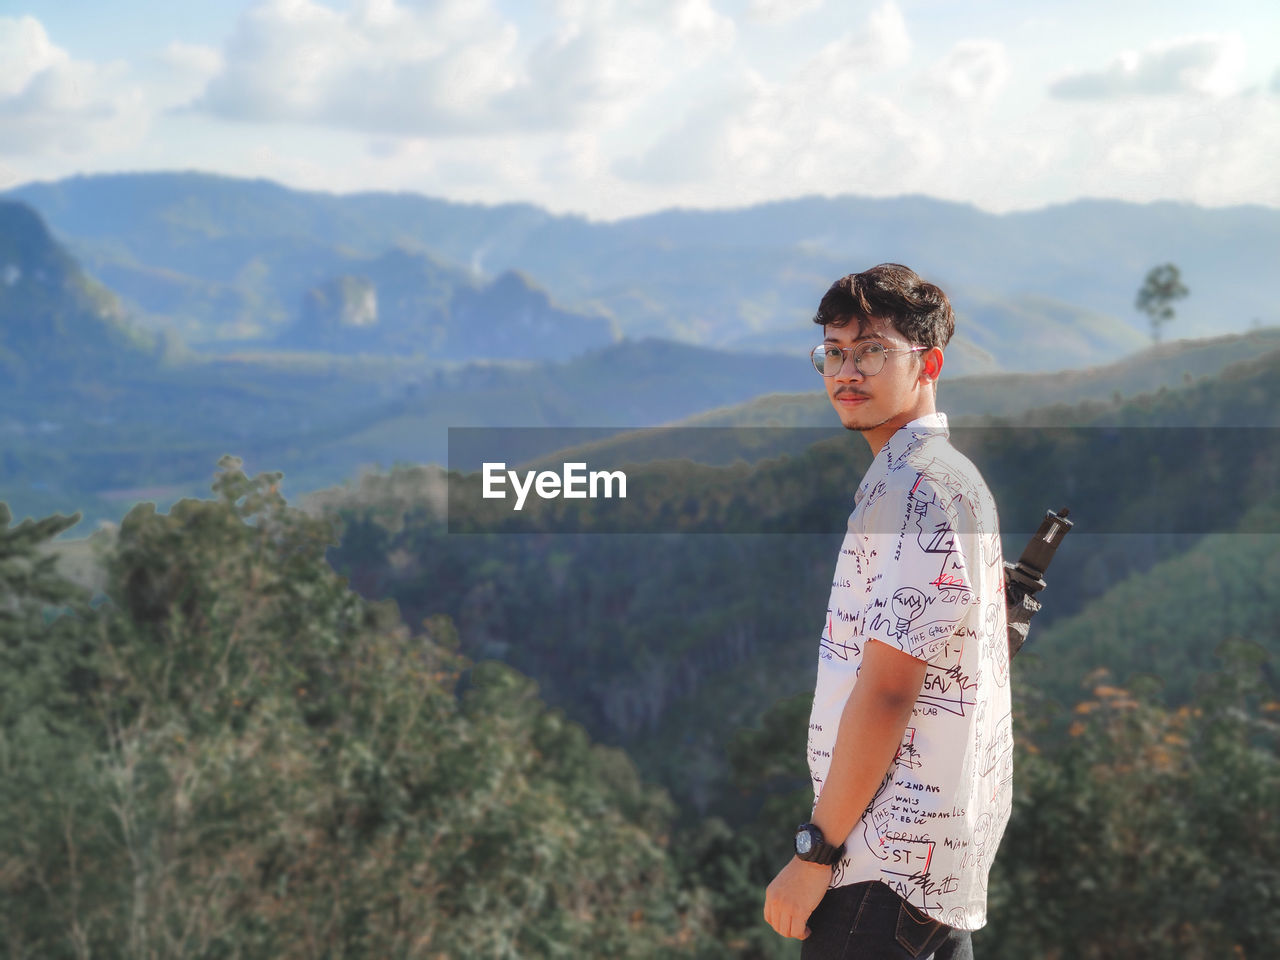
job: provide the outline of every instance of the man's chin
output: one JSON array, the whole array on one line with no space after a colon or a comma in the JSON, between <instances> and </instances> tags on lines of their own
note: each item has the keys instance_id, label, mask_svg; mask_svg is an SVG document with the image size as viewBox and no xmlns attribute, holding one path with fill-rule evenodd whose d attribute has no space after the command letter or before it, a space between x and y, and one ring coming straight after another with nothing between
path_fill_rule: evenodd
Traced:
<instances>
[{"instance_id":1,"label":"man's chin","mask_svg":"<svg viewBox=\"0 0 1280 960\"><path fill-rule=\"evenodd\" d=\"M841 419L844 427L849 430L865 433L876 429L889 422L890 418L886 418L876 422L867 421L861 418L846 418L842 417Z\"/></svg>"}]
</instances>

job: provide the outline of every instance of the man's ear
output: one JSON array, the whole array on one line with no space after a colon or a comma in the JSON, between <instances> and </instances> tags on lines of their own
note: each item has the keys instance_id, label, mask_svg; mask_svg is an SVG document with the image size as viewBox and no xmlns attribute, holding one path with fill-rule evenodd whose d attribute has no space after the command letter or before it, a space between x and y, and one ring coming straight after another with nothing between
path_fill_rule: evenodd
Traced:
<instances>
[{"instance_id":1,"label":"man's ear","mask_svg":"<svg viewBox=\"0 0 1280 960\"><path fill-rule=\"evenodd\" d=\"M921 353L922 362L921 377L926 383L933 383L937 381L943 367L944 357L941 348L934 347Z\"/></svg>"}]
</instances>

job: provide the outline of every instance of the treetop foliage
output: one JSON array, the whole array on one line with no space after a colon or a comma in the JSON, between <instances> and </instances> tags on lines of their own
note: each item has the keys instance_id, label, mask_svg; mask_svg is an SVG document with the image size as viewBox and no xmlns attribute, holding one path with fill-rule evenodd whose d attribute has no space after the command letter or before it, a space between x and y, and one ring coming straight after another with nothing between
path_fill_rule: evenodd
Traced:
<instances>
[{"instance_id":1,"label":"treetop foliage","mask_svg":"<svg viewBox=\"0 0 1280 960\"><path fill-rule=\"evenodd\" d=\"M279 492L279 472L245 476L236 458L223 458L210 500L181 500L167 515L141 504L125 518L108 562L107 602L94 607L63 582L34 546L61 529L59 518L0 531L0 565L16 616L4 619L0 692L0 803L11 814L0 823L0 939L13 957L297 957L580 956L600 948L621 957L680 955L694 948L703 911L697 891L678 891L665 843L671 806L660 792L641 783L625 754L592 745L582 730L542 704L532 683L502 664L466 662L446 618L429 618L415 635L401 621L393 603L366 603L324 561L332 525L288 506ZM33 612L52 601L68 608L45 624Z\"/></svg>"},{"instance_id":2,"label":"treetop foliage","mask_svg":"<svg viewBox=\"0 0 1280 960\"><path fill-rule=\"evenodd\" d=\"M1138 310L1148 315L1151 323L1153 340L1158 343L1160 339L1160 328L1173 319L1175 313L1172 305L1174 301L1186 297L1190 291L1182 282L1179 269L1174 263L1166 263L1149 269L1135 299L1135 305Z\"/></svg>"}]
</instances>

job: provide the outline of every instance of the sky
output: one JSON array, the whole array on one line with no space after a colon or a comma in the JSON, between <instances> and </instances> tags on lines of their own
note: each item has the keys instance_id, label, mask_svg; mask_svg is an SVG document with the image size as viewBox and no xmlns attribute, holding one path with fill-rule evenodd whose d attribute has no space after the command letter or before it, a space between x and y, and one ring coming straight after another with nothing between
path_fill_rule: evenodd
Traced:
<instances>
[{"instance_id":1,"label":"sky","mask_svg":"<svg viewBox=\"0 0 1280 960\"><path fill-rule=\"evenodd\" d=\"M1085 197L1280 207L1280 3L1015 0L345 0L94 0L0 1L0 188L94 172L194 169L335 192L402 190L462 201L523 202L609 220L670 207L733 207L805 195L929 195L998 212L1037 208Z\"/></svg>"}]
</instances>

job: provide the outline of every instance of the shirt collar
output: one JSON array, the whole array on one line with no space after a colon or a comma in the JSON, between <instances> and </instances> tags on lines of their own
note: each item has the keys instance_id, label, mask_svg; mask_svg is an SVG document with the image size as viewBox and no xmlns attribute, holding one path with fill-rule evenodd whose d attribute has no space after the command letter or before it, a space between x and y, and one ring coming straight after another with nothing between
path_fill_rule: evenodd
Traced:
<instances>
[{"instance_id":1,"label":"shirt collar","mask_svg":"<svg viewBox=\"0 0 1280 960\"><path fill-rule=\"evenodd\" d=\"M890 466L921 442L931 436L939 434L949 438L949 429L946 414L939 411L921 417L909 422L901 427L887 440L876 459L883 457L886 461L886 465Z\"/></svg>"},{"instance_id":2,"label":"shirt collar","mask_svg":"<svg viewBox=\"0 0 1280 960\"><path fill-rule=\"evenodd\" d=\"M939 435L949 437L948 421L945 413L936 411L906 423L892 434L875 457L854 497L856 506L877 479L883 477L894 464L909 453L918 449L923 442L930 437Z\"/></svg>"}]
</instances>

